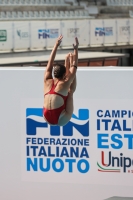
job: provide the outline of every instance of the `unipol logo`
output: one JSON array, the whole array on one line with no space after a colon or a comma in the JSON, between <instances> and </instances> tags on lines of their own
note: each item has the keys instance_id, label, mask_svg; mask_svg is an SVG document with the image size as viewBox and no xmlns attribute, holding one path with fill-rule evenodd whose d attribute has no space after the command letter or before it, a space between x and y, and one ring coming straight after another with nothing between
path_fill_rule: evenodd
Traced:
<instances>
[{"instance_id":1,"label":"unipol logo","mask_svg":"<svg viewBox=\"0 0 133 200\"><path fill-rule=\"evenodd\" d=\"M62 127L63 130L62 131L63 136L73 136L73 128L74 128L79 131L82 136L84 137L88 137L89 135L89 110L87 109L79 109L78 112L78 116L77 116L74 114L73 114L71 119L66 125ZM49 126L47 122L45 122L42 116L43 110L42 108L27 108L26 111L26 134L29 135L36 135L37 133L37 128L42 128L47 129ZM61 132L60 130L61 128L60 126L50 126L50 135L53 136L60 136Z\"/></svg>"}]
</instances>

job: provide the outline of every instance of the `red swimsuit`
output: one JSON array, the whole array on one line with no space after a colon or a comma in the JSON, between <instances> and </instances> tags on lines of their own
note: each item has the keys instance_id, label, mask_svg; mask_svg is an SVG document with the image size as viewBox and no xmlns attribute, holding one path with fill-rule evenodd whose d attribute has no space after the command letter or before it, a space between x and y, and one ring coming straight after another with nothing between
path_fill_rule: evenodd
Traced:
<instances>
[{"instance_id":1,"label":"red swimsuit","mask_svg":"<svg viewBox=\"0 0 133 200\"><path fill-rule=\"evenodd\" d=\"M58 123L59 117L61 113L66 107L66 101L68 96L64 96L60 94L55 92L54 90L57 85L59 81L54 85L54 79L53 82L52 87L50 91L44 95L44 96L48 94L55 94L61 96L64 100L64 104L60 107L55 109L49 110L45 108L43 108L43 114L46 119L50 124L54 125L58 125Z\"/></svg>"}]
</instances>

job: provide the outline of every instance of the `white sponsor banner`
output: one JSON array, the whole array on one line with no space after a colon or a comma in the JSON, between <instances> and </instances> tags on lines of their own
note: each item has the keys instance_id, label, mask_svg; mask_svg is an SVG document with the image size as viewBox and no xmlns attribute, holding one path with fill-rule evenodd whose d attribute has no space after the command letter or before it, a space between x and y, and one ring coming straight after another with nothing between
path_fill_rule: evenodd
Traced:
<instances>
[{"instance_id":1,"label":"white sponsor banner","mask_svg":"<svg viewBox=\"0 0 133 200\"><path fill-rule=\"evenodd\" d=\"M75 25L76 27L75 32L75 36L78 37L78 38L80 42L79 41L79 46L88 46L89 42L89 21L87 20L76 20L76 24Z\"/></svg>"},{"instance_id":2,"label":"white sponsor banner","mask_svg":"<svg viewBox=\"0 0 133 200\"><path fill-rule=\"evenodd\" d=\"M121 19L117 20L117 40L118 44L124 43L128 43L129 42L129 38L130 28L129 19Z\"/></svg>"},{"instance_id":3,"label":"white sponsor banner","mask_svg":"<svg viewBox=\"0 0 133 200\"><path fill-rule=\"evenodd\" d=\"M30 46L30 35L29 26L29 22L14 22L14 49L16 50L20 49L18 50L22 49L20 50L24 49L28 49Z\"/></svg>"},{"instance_id":4,"label":"white sponsor banner","mask_svg":"<svg viewBox=\"0 0 133 200\"><path fill-rule=\"evenodd\" d=\"M62 127L59 129L55 127L51 127L45 123L42 117L43 95L43 81L45 68L40 67L16 68L9 69L0 68L0 89L1 93L0 114L0 129L1 133L0 146L0 156L1 160L0 169L0 195L1 199L17 199L21 200L25 199L32 200L40 199L45 195L45 199L51 200L55 199L62 200L74 199L81 200L97 200L110 199L111 196L115 200L115 196L126 197L133 198L132 163L133 142L132 139L133 135L132 126L132 108L133 96L132 87L128 86L133 84L133 70L125 68L100 68L96 69L92 68L83 68L77 70L77 88L74 94L74 114L69 125L69 131ZM29 161L30 171L27 171L27 158L32 158L37 158L33 164ZM47 166L44 160L50 158L50 171L44 172ZM81 163L82 159L87 160L90 166L87 171L82 171L87 173L81 173L81 170L85 170L87 162ZM55 142L57 138L61 139L64 138L64 144L61 145L59 140ZM76 151L70 153L69 148L73 146ZM69 160L63 165L65 159L74 159L71 161ZM76 141L73 139L85 139L87 140L78 140L78 146ZM87 151L84 150L81 155L81 149L86 147ZM89 123L88 129L84 127L86 123ZM60 154L63 147L67 147L63 149L62 158ZM88 116L85 110L90 110ZM43 137L45 145L41 144ZM40 151L39 155L32 155ZM89 131L89 137L85 134ZM28 147L30 155L27 155ZM49 153L49 156L45 156L45 153ZM89 138L89 147L88 145L87 138ZM87 154L88 151L89 158L86 158ZM40 150L41 146L46 147ZM51 142L48 138L53 138ZM51 146L51 152L48 146ZM77 153L80 148L80 154ZM33 138L28 140L25 138ZM51 145L47 144L50 141ZM56 157L53 156L56 152ZM66 150L68 148L68 155ZM41 122L43 123L41 128ZM71 170L74 172L69 172Z\"/></svg>"},{"instance_id":5,"label":"white sponsor banner","mask_svg":"<svg viewBox=\"0 0 133 200\"><path fill-rule=\"evenodd\" d=\"M109 20L111 19L107 20L103 20L103 24L104 24L103 28L104 34L104 44L112 44L112 45L116 43L116 21L114 20Z\"/></svg>"},{"instance_id":6,"label":"white sponsor banner","mask_svg":"<svg viewBox=\"0 0 133 200\"><path fill-rule=\"evenodd\" d=\"M57 39L61 33L60 30L60 21L46 21L46 25L44 30L43 31L44 36L46 41L46 47L49 48L53 48L53 41L56 41L56 37Z\"/></svg>"},{"instance_id":7,"label":"white sponsor banner","mask_svg":"<svg viewBox=\"0 0 133 200\"><path fill-rule=\"evenodd\" d=\"M88 182L89 174L89 170L90 166L89 161L90 160L89 155L89 111L87 107L83 106L79 110L79 104L81 104L81 100L75 100L75 106L74 115L71 120L66 126L62 127L55 126L51 126L46 122L42 116L42 107L40 107L42 99L33 99L32 104L30 99L28 100L22 99L21 104L21 120L22 148L22 181L58 182L68 182L83 183ZM87 105L87 101L85 101L85 105ZM80 134L79 129L81 132Z\"/></svg>"},{"instance_id":8,"label":"white sponsor banner","mask_svg":"<svg viewBox=\"0 0 133 200\"><path fill-rule=\"evenodd\" d=\"M31 49L44 49L42 48L46 47L46 40L44 31L45 29L45 22L43 21L31 21L30 24L31 40Z\"/></svg>"},{"instance_id":9,"label":"white sponsor banner","mask_svg":"<svg viewBox=\"0 0 133 200\"><path fill-rule=\"evenodd\" d=\"M101 20L90 20L90 45L95 46L95 45L97 46L101 45L100 46L103 44L104 40L103 38L104 38L103 23L103 21Z\"/></svg>"},{"instance_id":10,"label":"white sponsor banner","mask_svg":"<svg viewBox=\"0 0 133 200\"><path fill-rule=\"evenodd\" d=\"M92 162L91 168L92 170L91 172L96 179L91 182L100 184L101 180L103 184L118 185L126 185L127 183L132 186L133 164L133 154L132 156L133 148L133 144L132 140L133 136L133 117L132 100L124 99L126 100L119 100L115 99L111 100L104 99L99 101L96 103L95 101L90 103L91 106L90 113L93 113L90 117L90 124L91 128L90 132L91 132L90 140L93 145L93 147L90 152L90 155L93 155L95 162Z\"/></svg>"},{"instance_id":11,"label":"white sponsor banner","mask_svg":"<svg viewBox=\"0 0 133 200\"><path fill-rule=\"evenodd\" d=\"M42 116L41 99L22 99L21 104L21 125L22 147L22 180L24 181L45 182L68 183L101 184L102 179L102 184L111 185L132 185L133 163L133 158L132 154L133 150L133 145L132 141L133 137L133 117L132 100L109 100L103 99L101 100L79 99L74 98L74 114L68 124L62 127L48 125Z\"/></svg>"},{"instance_id":12,"label":"white sponsor banner","mask_svg":"<svg viewBox=\"0 0 133 200\"><path fill-rule=\"evenodd\" d=\"M130 43L133 44L133 19L129 19L130 27Z\"/></svg>"},{"instance_id":13,"label":"white sponsor banner","mask_svg":"<svg viewBox=\"0 0 133 200\"><path fill-rule=\"evenodd\" d=\"M73 42L76 35L77 34L79 34L79 28L76 27L76 22L73 20L63 20L61 23L61 32L63 36L63 40L61 45L64 47L68 47L68 46L72 47Z\"/></svg>"},{"instance_id":14,"label":"white sponsor banner","mask_svg":"<svg viewBox=\"0 0 133 200\"><path fill-rule=\"evenodd\" d=\"M13 37L12 26L12 22L1 22L0 25L0 51L8 51L12 50L13 46Z\"/></svg>"}]
</instances>

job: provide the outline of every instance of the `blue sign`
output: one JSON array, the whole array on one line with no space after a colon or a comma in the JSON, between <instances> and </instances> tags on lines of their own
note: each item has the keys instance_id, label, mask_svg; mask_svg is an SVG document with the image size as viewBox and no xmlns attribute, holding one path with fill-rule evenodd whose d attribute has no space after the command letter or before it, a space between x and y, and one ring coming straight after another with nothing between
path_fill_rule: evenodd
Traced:
<instances>
[{"instance_id":1,"label":"blue sign","mask_svg":"<svg viewBox=\"0 0 133 200\"><path fill-rule=\"evenodd\" d=\"M95 36L113 36L113 27L103 27L105 28L101 27L96 27L95 30Z\"/></svg>"},{"instance_id":2,"label":"blue sign","mask_svg":"<svg viewBox=\"0 0 133 200\"><path fill-rule=\"evenodd\" d=\"M86 120L88 121L84 124L80 125L80 123L78 124L74 123L70 121L64 126L63 127L63 135L66 136L73 136L73 128L77 129L80 133L81 135L85 137L89 136L89 110L87 109L79 109L79 114L78 118L77 116L73 114L72 117L78 121L82 121ZM36 131L38 127L48 128L48 123L44 121L44 122L35 121L35 120L31 118L35 116L43 117L43 109L41 108L27 108L26 111L26 134L29 135L36 135ZM60 126L50 126L50 135L53 136L59 136L60 134Z\"/></svg>"},{"instance_id":3,"label":"blue sign","mask_svg":"<svg viewBox=\"0 0 133 200\"><path fill-rule=\"evenodd\" d=\"M40 39L43 38L41 39L50 38L57 38L59 35L59 29L39 29L38 32L38 38Z\"/></svg>"}]
</instances>

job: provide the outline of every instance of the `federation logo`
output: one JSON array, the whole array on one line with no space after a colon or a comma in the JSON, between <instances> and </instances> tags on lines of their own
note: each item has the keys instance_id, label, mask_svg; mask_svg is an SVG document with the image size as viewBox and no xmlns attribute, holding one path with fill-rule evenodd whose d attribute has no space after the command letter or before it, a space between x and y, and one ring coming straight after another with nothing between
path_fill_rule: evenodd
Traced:
<instances>
[{"instance_id":1,"label":"federation logo","mask_svg":"<svg viewBox=\"0 0 133 200\"><path fill-rule=\"evenodd\" d=\"M39 29L38 32L38 37L39 39L52 38L50 39L54 38L57 38L59 35L59 29Z\"/></svg>"},{"instance_id":2,"label":"federation logo","mask_svg":"<svg viewBox=\"0 0 133 200\"><path fill-rule=\"evenodd\" d=\"M95 30L95 36L113 36L113 27L103 27L105 28L101 27L96 27Z\"/></svg>"},{"instance_id":3,"label":"federation logo","mask_svg":"<svg viewBox=\"0 0 133 200\"><path fill-rule=\"evenodd\" d=\"M26 141L25 145L26 149L26 171L30 173L31 172L50 172L51 170L57 173L65 171L65 172L70 173L77 171L80 173L85 173L89 172L90 167L89 160L89 154L88 150L89 144L89 109L79 109L77 117L74 113L71 119L66 125L62 127L58 126L51 126L46 122L44 121L43 116L43 108L27 108L26 111Z\"/></svg>"},{"instance_id":4,"label":"federation logo","mask_svg":"<svg viewBox=\"0 0 133 200\"><path fill-rule=\"evenodd\" d=\"M83 137L88 137L89 135L89 110L87 109L79 109L79 114L78 118L77 116L73 114L72 116L72 120L68 122L64 127L63 125L63 136L73 136L73 128L76 128L80 133ZM42 118L43 110L42 108L27 108L26 111L26 134L29 135L36 135L37 129L38 128L48 128L48 123L44 121L43 116ZM50 135L53 136L59 136L60 134L60 126L50 126ZM40 120L39 118L39 121L34 118L39 117L42 119ZM75 122L77 121L78 123Z\"/></svg>"}]
</instances>

